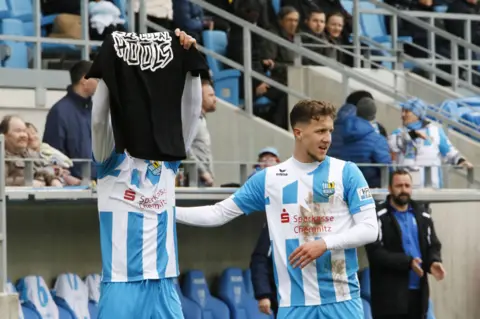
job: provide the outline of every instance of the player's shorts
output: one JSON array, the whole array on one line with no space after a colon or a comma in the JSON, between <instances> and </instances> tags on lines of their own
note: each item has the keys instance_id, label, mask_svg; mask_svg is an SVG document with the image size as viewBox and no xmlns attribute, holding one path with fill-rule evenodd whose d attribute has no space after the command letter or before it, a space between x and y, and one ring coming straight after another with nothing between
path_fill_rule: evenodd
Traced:
<instances>
[{"instance_id":1,"label":"player's shorts","mask_svg":"<svg viewBox=\"0 0 480 319\"><path fill-rule=\"evenodd\" d=\"M277 319L364 319L363 306L360 298L356 298L347 301L339 302L316 306L290 307L280 307L278 311Z\"/></svg>"},{"instance_id":2,"label":"player's shorts","mask_svg":"<svg viewBox=\"0 0 480 319\"><path fill-rule=\"evenodd\" d=\"M101 284L101 290L98 319L183 319L181 303L172 278L168 278L157 280L146 280L135 282L110 282Z\"/></svg>"}]
</instances>

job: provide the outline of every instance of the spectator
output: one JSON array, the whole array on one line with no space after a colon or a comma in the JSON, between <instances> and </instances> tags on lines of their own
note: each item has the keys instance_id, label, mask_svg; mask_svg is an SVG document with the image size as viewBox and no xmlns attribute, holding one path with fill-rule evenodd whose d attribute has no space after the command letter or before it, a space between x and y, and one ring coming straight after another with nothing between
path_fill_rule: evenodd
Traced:
<instances>
[{"instance_id":1,"label":"spectator","mask_svg":"<svg viewBox=\"0 0 480 319\"><path fill-rule=\"evenodd\" d=\"M66 156L46 143L41 143L38 135L38 131L36 127L31 123L26 122L28 141L28 148L33 151L39 153L40 157L44 159L47 163L53 166L55 171L55 175L59 177L60 181L65 185L73 186L77 186L81 184L81 180L74 177L70 174L69 168L73 166L71 159Z\"/></svg>"},{"instance_id":2,"label":"spectator","mask_svg":"<svg viewBox=\"0 0 480 319\"><path fill-rule=\"evenodd\" d=\"M303 28L308 26L304 25L306 20L309 16L311 12L316 11L322 10L323 8L319 6L315 3L315 0L281 0L281 3L282 7L287 7L287 6L295 8L299 13L300 19L302 26L302 30Z\"/></svg>"},{"instance_id":3,"label":"spectator","mask_svg":"<svg viewBox=\"0 0 480 319\"><path fill-rule=\"evenodd\" d=\"M303 36L302 43L309 45L317 45L313 47L309 47L309 49L317 53L331 58L336 59L336 51L329 43L326 33L324 32L326 23L326 18L324 12L319 10L311 11L306 21L306 32L310 36ZM304 57L302 63L302 64L307 65L321 65L309 59Z\"/></svg>"},{"instance_id":4,"label":"spectator","mask_svg":"<svg viewBox=\"0 0 480 319\"><path fill-rule=\"evenodd\" d=\"M5 138L5 157L7 160L5 164L5 170L6 186L26 186L25 175L30 173L24 171L27 165L23 159L35 159L33 162L33 187L53 186L58 187L62 186L60 179L56 176L52 167L48 166L46 162L42 160L40 154L28 148L28 138L27 129L24 121L20 118L16 116L5 116L0 123L0 134L4 134Z\"/></svg>"},{"instance_id":5,"label":"spectator","mask_svg":"<svg viewBox=\"0 0 480 319\"><path fill-rule=\"evenodd\" d=\"M147 16L147 20L163 27L167 29L173 29L173 7L172 0L144 0L145 2ZM140 0L132 0L134 8L135 16L135 29L139 31L139 14ZM155 32L159 31L154 29L147 26L147 32L150 33Z\"/></svg>"},{"instance_id":6,"label":"spectator","mask_svg":"<svg viewBox=\"0 0 480 319\"><path fill-rule=\"evenodd\" d=\"M362 90L358 90L349 94L346 99L346 104L351 104L355 106L357 106L358 101L362 98L364 97L368 97L372 99L374 99L372 94L370 92Z\"/></svg>"},{"instance_id":7,"label":"spectator","mask_svg":"<svg viewBox=\"0 0 480 319\"><path fill-rule=\"evenodd\" d=\"M427 107L425 103L418 99L413 99L401 104L403 126L392 132L388 139L393 161L409 170L413 180L414 187L424 187L425 183L424 178L424 166L431 166L432 187L437 188L441 188L442 182L441 177L442 171L440 166L444 162L454 165L460 165L467 168L473 168L472 164L466 160L450 142L446 134L442 128L426 120L426 111Z\"/></svg>"},{"instance_id":8,"label":"spectator","mask_svg":"<svg viewBox=\"0 0 480 319\"><path fill-rule=\"evenodd\" d=\"M291 51L270 41L266 41L264 50L265 52L265 58L262 62L263 66L271 72L271 78L287 86L287 69L289 65L293 65L295 54ZM285 129L288 128L287 112L288 114L287 95L283 92L264 83L257 86L255 93L257 97L264 96L270 99L274 104L267 119L271 122ZM299 13L294 7L284 7L280 9L279 20L280 30L270 30L279 36L293 43L294 37L296 33L299 21Z\"/></svg>"},{"instance_id":9,"label":"spectator","mask_svg":"<svg viewBox=\"0 0 480 319\"><path fill-rule=\"evenodd\" d=\"M89 13L90 26L89 31L91 40L97 40L101 41L105 39L105 37L115 31L127 31L123 25L126 21L121 17L121 13L119 8L115 6L112 2L104 0L96 0L94 1L90 1L88 9Z\"/></svg>"},{"instance_id":10,"label":"spectator","mask_svg":"<svg viewBox=\"0 0 480 319\"><path fill-rule=\"evenodd\" d=\"M201 34L204 29L214 30L214 23L212 19L206 19L204 16L203 9L199 6L186 0L174 0L173 3L173 15L175 27L179 28L184 31L188 34L193 37L199 42L201 42Z\"/></svg>"},{"instance_id":11,"label":"spectator","mask_svg":"<svg viewBox=\"0 0 480 319\"><path fill-rule=\"evenodd\" d=\"M341 46L347 43L342 36L345 21L344 16L340 13L334 13L327 16L326 30L327 38L329 42L333 45L337 46ZM339 62L344 63L344 55L342 51L332 48L333 49L330 53L330 57L335 59Z\"/></svg>"},{"instance_id":12,"label":"spectator","mask_svg":"<svg viewBox=\"0 0 480 319\"><path fill-rule=\"evenodd\" d=\"M412 190L412 180L410 175L406 170L392 172L387 199L382 205L377 206L377 211L379 222L379 237L377 241L366 246L370 265L371 291L371 302L373 317L385 319L425 319L428 310L429 290L427 273L433 275L436 280L443 280L446 273L441 261L441 244L436 235L432 218L415 201L411 200Z\"/></svg>"},{"instance_id":13,"label":"spectator","mask_svg":"<svg viewBox=\"0 0 480 319\"><path fill-rule=\"evenodd\" d=\"M91 97L95 91L98 82L94 79L86 80L84 77L90 68L92 62L80 61L75 64L70 70L71 85L67 89L67 94L54 105L49 111L46 120L43 141L67 156L72 159L91 159L92 150L91 146L92 142L91 137ZM80 165L76 164L71 169L71 175L77 178L82 178L82 173ZM95 180L96 176L95 166L92 163L91 174L91 178Z\"/></svg>"},{"instance_id":14,"label":"spectator","mask_svg":"<svg viewBox=\"0 0 480 319\"><path fill-rule=\"evenodd\" d=\"M273 313L276 317L278 309L278 304L275 281L274 282L273 263L271 254L270 243L271 243L269 234L268 225L266 222L263 227L255 248L251 256L250 268L255 299L257 300L259 309L261 312L269 315Z\"/></svg>"},{"instance_id":15,"label":"spectator","mask_svg":"<svg viewBox=\"0 0 480 319\"><path fill-rule=\"evenodd\" d=\"M340 158L340 152L344 144L344 140L342 132L347 119L352 116L356 116L356 112L357 110L355 105L347 103L340 108L337 113L337 117L334 123L334 130L332 134L332 142L331 146L328 151L328 155L333 157Z\"/></svg>"},{"instance_id":16,"label":"spectator","mask_svg":"<svg viewBox=\"0 0 480 319\"><path fill-rule=\"evenodd\" d=\"M353 31L353 19L350 13L347 11L345 9L339 0L314 0L317 6L323 10L327 16L327 17L336 13L338 13L342 15L344 19L344 26L342 32L342 36L343 40L342 42L346 43L350 42L349 40L350 36Z\"/></svg>"},{"instance_id":17,"label":"spectator","mask_svg":"<svg viewBox=\"0 0 480 319\"><path fill-rule=\"evenodd\" d=\"M267 167L273 166L279 163L280 162L279 153L277 149L273 147L267 147L260 150L260 151L258 155L257 164L254 165L254 171L249 177L253 176L256 172L260 171Z\"/></svg>"},{"instance_id":18,"label":"spectator","mask_svg":"<svg viewBox=\"0 0 480 319\"><path fill-rule=\"evenodd\" d=\"M374 99L368 97L364 97L359 100L357 104L357 116L369 121L374 128L375 132L387 138L387 134L386 130L383 125L382 125L376 121L376 114L377 110Z\"/></svg>"},{"instance_id":19,"label":"spectator","mask_svg":"<svg viewBox=\"0 0 480 319\"><path fill-rule=\"evenodd\" d=\"M203 79L202 88L202 111L198 128L198 131L191 146L189 154L191 158L195 161L198 168L199 186L213 186L214 180L212 157L211 142L210 134L208 130L206 119L206 114L216 111L216 96L213 88L209 81Z\"/></svg>"},{"instance_id":20,"label":"spectator","mask_svg":"<svg viewBox=\"0 0 480 319\"><path fill-rule=\"evenodd\" d=\"M340 128L336 127L335 129L341 137L343 144L332 144L330 148L329 155L346 161L350 161L359 164L380 164L391 165L391 159L387 139L376 132L373 125L370 122L372 117L374 118L376 111L375 103L370 103L366 106L362 106L362 109L357 108L357 115L359 110L363 110L362 115L368 114L368 119L359 116L348 116L342 119L342 124ZM381 167L371 167L361 166L359 167L367 181L370 188L381 188ZM363 98L358 104L360 107ZM369 110L365 112L364 108Z\"/></svg>"}]
</instances>

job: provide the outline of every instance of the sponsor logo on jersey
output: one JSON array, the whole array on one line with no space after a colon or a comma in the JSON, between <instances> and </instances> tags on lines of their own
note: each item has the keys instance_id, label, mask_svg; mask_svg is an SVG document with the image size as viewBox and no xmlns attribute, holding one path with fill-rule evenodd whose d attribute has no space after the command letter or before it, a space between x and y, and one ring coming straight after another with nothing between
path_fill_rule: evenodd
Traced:
<instances>
[{"instance_id":1,"label":"sponsor logo on jersey","mask_svg":"<svg viewBox=\"0 0 480 319\"><path fill-rule=\"evenodd\" d=\"M276 174L276 176L288 176L288 172L287 174L286 169L279 169L279 170Z\"/></svg>"},{"instance_id":2,"label":"sponsor logo on jersey","mask_svg":"<svg viewBox=\"0 0 480 319\"><path fill-rule=\"evenodd\" d=\"M138 34L131 32L119 32L117 31L112 33L112 37L114 42L114 48L118 57L130 66L139 66L142 71L148 70L153 72L160 68L163 69L173 60L172 39L168 32L160 32L144 34Z\"/></svg>"},{"instance_id":3,"label":"sponsor logo on jersey","mask_svg":"<svg viewBox=\"0 0 480 319\"><path fill-rule=\"evenodd\" d=\"M324 196L328 197L334 194L335 192L335 182L323 182L322 185L322 191Z\"/></svg>"},{"instance_id":4,"label":"sponsor logo on jersey","mask_svg":"<svg viewBox=\"0 0 480 319\"><path fill-rule=\"evenodd\" d=\"M289 223L290 221L290 217L287 211L285 210L287 209L283 209L280 218L281 216L281 223Z\"/></svg>"},{"instance_id":5,"label":"sponsor logo on jersey","mask_svg":"<svg viewBox=\"0 0 480 319\"><path fill-rule=\"evenodd\" d=\"M358 188L357 191L358 196L360 200L360 201L364 201L372 198L371 192L369 188L370 187L364 187L362 188Z\"/></svg>"},{"instance_id":6,"label":"sponsor logo on jersey","mask_svg":"<svg viewBox=\"0 0 480 319\"><path fill-rule=\"evenodd\" d=\"M162 162L160 161L149 161L148 170L152 172L154 175L158 176L161 174L162 168Z\"/></svg>"}]
</instances>

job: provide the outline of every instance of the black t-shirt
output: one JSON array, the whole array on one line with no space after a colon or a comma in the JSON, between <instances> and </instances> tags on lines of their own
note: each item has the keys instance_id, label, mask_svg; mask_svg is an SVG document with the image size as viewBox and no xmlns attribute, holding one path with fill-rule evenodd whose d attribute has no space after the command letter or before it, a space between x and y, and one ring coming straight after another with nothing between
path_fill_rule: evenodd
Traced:
<instances>
[{"instance_id":1,"label":"black t-shirt","mask_svg":"<svg viewBox=\"0 0 480 319\"><path fill-rule=\"evenodd\" d=\"M186 159L185 147L182 130L181 109L181 103L187 72L195 76L204 75L208 76L208 68L202 55L193 47L186 51L180 44L179 39L173 32L161 32L145 34L114 32L104 40L99 53L86 77L103 79L109 89L111 118L115 142L115 149L117 153L123 153L125 149L134 157L148 160L171 161Z\"/></svg>"}]
</instances>

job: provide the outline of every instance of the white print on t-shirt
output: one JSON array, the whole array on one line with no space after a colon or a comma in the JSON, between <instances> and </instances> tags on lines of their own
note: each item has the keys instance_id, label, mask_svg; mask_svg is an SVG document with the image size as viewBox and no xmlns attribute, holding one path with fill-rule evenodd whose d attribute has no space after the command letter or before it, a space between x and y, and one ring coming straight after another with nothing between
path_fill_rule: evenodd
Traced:
<instances>
[{"instance_id":1,"label":"white print on t-shirt","mask_svg":"<svg viewBox=\"0 0 480 319\"><path fill-rule=\"evenodd\" d=\"M173 53L171 45L172 39L168 32L161 32L144 34L128 33L116 31L112 33L116 53L118 57L123 59L129 66L140 66L142 71L149 70L153 72L160 68L165 68L173 59Z\"/></svg>"}]
</instances>

